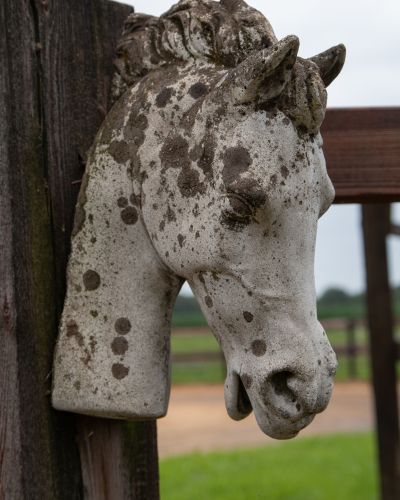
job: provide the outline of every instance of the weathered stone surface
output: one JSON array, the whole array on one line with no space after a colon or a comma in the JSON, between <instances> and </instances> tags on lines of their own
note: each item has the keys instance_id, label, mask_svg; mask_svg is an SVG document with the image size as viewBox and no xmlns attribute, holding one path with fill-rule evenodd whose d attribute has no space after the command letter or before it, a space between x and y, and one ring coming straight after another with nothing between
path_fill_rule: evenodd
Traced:
<instances>
[{"instance_id":1,"label":"weathered stone surface","mask_svg":"<svg viewBox=\"0 0 400 500\"><path fill-rule=\"evenodd\" d=\"M128 18L120 45L114 91L119 98L102 127L87 166L87 181L81 201L79 220L68 271L68 289L55 359L53 404L60 409L110 417L137 419L161 417L167 410L170 385L169 358L170 319L174 301L184 279L190 284L216 337L220 340L227 363L226 404L230 417L240 420L253 410L262 431L276 438L295 437L329 402L337 360L316 317L313 265L317 222L333 200L334 191L326 172L319 129L326 109L326 86L339 72L345 59L342 45L310 60L297 59L299 40L292 35L278 42L266 18L240 0L221 1L183 0L159 19L136 14Z\"/></svg>"}]
</instances>

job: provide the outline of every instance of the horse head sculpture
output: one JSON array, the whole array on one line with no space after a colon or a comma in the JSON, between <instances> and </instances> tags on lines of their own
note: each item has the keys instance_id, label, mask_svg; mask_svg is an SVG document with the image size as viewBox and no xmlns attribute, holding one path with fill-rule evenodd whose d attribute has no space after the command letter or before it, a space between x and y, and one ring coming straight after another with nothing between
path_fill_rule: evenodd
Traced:
<instances>
[{"instance_id":1,"label":"horse head sculpture","mask_svg":"<svg viewBox=\"0 0 400 500\"><path fill-rule=\"evenodd\" d=\"M170 388L170 321L175 298L186 279L223 351L227 365L225 398L228 414L235 419L245 418L253 409L261 430L274 438L292 438L328 405L337 361L323 329L317 319L313 268L317 221L334 199L334 191L326 171L319 130L326 110L326 87L338 75L344 63L345 49L340 45L306 61L298 57L299 40L293 35L278 41L265 17L241 0L182 0L160 18L133 13L127 20L118 53L114 92L117 100L98 133L90 154L77 206L68 275L68 289L54 363L53 405L59 409L113 418L139 419L158 418L166 414Z\"/></svg>"}]
</instances>

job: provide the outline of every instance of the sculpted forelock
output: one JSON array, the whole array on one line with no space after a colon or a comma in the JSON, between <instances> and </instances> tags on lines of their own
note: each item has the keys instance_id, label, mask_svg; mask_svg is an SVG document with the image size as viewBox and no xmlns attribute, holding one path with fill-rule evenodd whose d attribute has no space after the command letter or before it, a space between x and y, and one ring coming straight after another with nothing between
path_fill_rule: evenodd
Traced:
<instances>
[{"instance_id":1,"label":"sculpted forelock","mask_svg":"<svg viewBox=\"0 0 400 500\"><path fill-rule=\"evenodd\" d=\"M344 65L344 48L339 45L307 61L297 57L300 41L293 35L277 41L266 18L241 0L182 0L159 18L138 14L128 17L118 50L114 90L117 100L97 135L89 159L78 202L68 273L68 289L55 356L53 402L56 408L115 418L159 418L167 411L170 383L169 335L171 315L175 299L185 279L190 285L223 351L227 365L225 400L228 414L240 420L253 410L262 431L276 438L293 437L328 405L337 360L317 319L313 267L317 221L333 201L333 188L326 171L319 130L326 109L326 88Z\"/></svg>"}]
</instances>

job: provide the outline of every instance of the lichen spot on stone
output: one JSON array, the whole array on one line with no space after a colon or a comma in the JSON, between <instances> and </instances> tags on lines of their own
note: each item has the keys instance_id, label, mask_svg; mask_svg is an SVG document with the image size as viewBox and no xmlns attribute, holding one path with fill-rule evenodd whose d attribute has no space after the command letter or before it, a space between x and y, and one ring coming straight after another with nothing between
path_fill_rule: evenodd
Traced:
<instances>
[{"instance_id":1,"label":"lichen spot on stone","mask_svg":"<svg viewBox=\"0 0 400 500\"><path fill-rule=\"evenodd\" d=\"M205 299L205 305L206 303L207 307L212 308L213 306L213 302L210 296L208 295L206 295L204 301Z\"/></svg>"},{"instance_id":2,"label":"lichen spot on stone","mask_svg":"<svg viewBox=\"0 0 400 500\"><path fill-rule=\"evenodd\" d=\"M183 248L186 238L186 237L181 234L177 234L179 235L177 237L180 248Z\"/></svg>"},{"instance_id":3,"label":"lichen spot on stone","mask_svg":"<svg viewBox=\"0 0 400 500\"><path fill-rule=\"evenodd\" d=\"M195 99L202 97L207 94L208 88L205 84L201 82L197 82L191 86L189 90L189 94Z\"/></svg>"},{"instance_id":4,"label":"lichen spot on stone","mask_svg":"<svg viewBox=\"0 0 400 500\"><path fill-rule=\"evenodd\" d=\"M245 388L245 389L249 389L251 386L253 381L251 376L247 374L242 374L240 377Z\"/></svg>"},{"instance_id":5,"label":"lichen spot on stone","mask_svg":"<svg viewBox=\"0 0 400 500\"><path fill-rule=\"evenodd\" d=\"M164 168L178 168L188 166L189 162L189 145L186 139L178 135L174 135L174 136L167 138L162 147L160 153L160 157L162 164Z\"/></svg>"},{"instance_id":6,"label":"lichen spot on stone","mask_svg":"<svg viewBox=\"0 0 400 500\"><path fill-rule=\"evenodd\" d=\"M133 207L130 206L123 209L121 213L121 218L124 223L128 225L132 225L136 223L138 219L138 215L137 210Z\"/></svg>"},{"instance_id":7,"label":"lichen spot on stone","mask_svg":"<svg viewBox=\"0 0 400 500\"><path fill-rule=\"evenodd\" d=\"M112 373L113 377L119 380L123 379L124 378L128 375L129 371L129 367L126 366L120 363L114 363L112 366Z\"/></svg>"},{"instance_id":8,"label":"lichen spot on stone","mask_svg":"<svg viewBox=\"0 0 400 500\"><path fill-rule=\"evenodd\" d=\"M128 318L121 317L116 320L114 327L116 332L121 335L125 335L129 333L131 329L131 323Z\"/></svg>"},{"instance_id":9,"label":"lichen spot on stone","mask_svg":"<svg viewBox=\"0 0 400 500\"><path fill-rule=\"evenodd\" d=\"M289 172L288 168L284 165L283 165L280 170L281 172L282 177L285 179L289 176Z\"/></svg>"},{"instance_id":10,"label":"lichen spot on stone","mask_svg":"<svg viewBox=\"0 0 400 500\"><path fill-rule=\"evenodd\" d=\"M128 202L127 198L123 197L119 197L117 201L117 205L121 208L124 208L128 206Z\"/></svg>"},{"instance_id":11,"label":"lichen spot on stone","mask_svg":"<svg viewBox=\"0 0 400 500\"><path fill-rule=\"evenodd\" d=\"M111 348L114 354L117 355L124 355L128 349L129 344L125 337L116 337L111 344Z\"/></svg>"},{"instance_id":12,"label":"lichen spot on stone","mask_svg":"<svg viewBox=\"0 0 400 500\"><path fill-rule=\"evenodd\" d=\"M247 149L241 146L235 146L227 149L224 155L223 160L224 166L222 174L225 185L229 185L239 178L241 174L247 171L249 167L252 163L252 159Z\"/></svg>"},{"instance_id":13,"label":"lichen spot on stone","mask_svg":"<svg viewBox=\"0 0 400 500\"><path fill-rule=\"evenodd\" d=\"M246 322L250 323L252 322L254 317L253 318L253 314L248 311L244 311L243 314L243 316Z\"/></svg>"},{"instance_id":14,"label":"lichen spot on stone","mask_svg":"<svg viewBox=\"0 0 400 500\"><path fill-rule=\"evenodd\" d=\"M263 356L266 352L266 345L264 341L262 340L254 340L251 345L251 349L253 354L258 357L259 357Z\"/></svg>"},{"instance_id":15,"label":"lichen spot on stone","mask_svg":"<svg viewBox=\"0 0 400 500\"><path fill-rule=\"evenodd\" d=\"M83 283L87 291L93 291L97 289L100 285L101 281L99 274L95 271L93 270L89 270L84 273L83 278Z\"/></svg>"},{"instance_id":16,"label":"lichen spot on stone","mask_svg":"<svg viewBox=\"0 0 400 500\"><path fill-rule=\"evenodd\" d=\"M75 320L68 320L66 324L66 327L67 337L70 337L75 336L79 334L79 330L78 325Z\"/></svg>"},{"instance_id":17,"label":"lichen spot on stone","mask_svg":"<svg viewBox=\"0 0 400 500\"><path fill-rule=\"evenodd\" d=\"M167 105L171 98L173 94L173 89L169 87L166 87L162 89L162 90L157 96L155 101L156 105L160 108L164 108Z\"/></svg>"},{"instance_id":18,"label":"lichen spot on stone","mask_svg":"<svg viewBox=\"0 0 400 500\"><path fill-rule=\"evenodd\" d=\"M79 326L75 320L69 319L66 323L66 336L69 338L74 338L78 345L78 346L82 347L84 344L84 340L82 335L79 330Z\"/></svg>"}]
</instances>

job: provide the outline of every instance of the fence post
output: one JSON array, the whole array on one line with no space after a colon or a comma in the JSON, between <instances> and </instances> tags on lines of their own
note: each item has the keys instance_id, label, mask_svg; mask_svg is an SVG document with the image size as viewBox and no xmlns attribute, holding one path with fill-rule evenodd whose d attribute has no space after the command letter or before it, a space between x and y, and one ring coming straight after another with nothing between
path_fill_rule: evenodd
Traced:
<instances>
[{"instance_id":1,"label":"fence post","mask_svg":"<svg viewBox=\"0 0 400 500\"><path fill-rule=\"evenodd\" d=\"M400 442L396 379L396 369L397 351L393 331L393 321L391 305L391 296L388 275L386 240L390 227L390 205L383 204L379 205L363 205L363 226L366 272L368 317L374 393L381 481L381 494L383 500L396 500L400 498Z\"/></svg>"},{"instance_id":2,"label":"fence post","mask_svg":"<svg viewBox=\"0 0 400 500\"><path fill-rule=\"evenodd\" d=\"M348 373L349 379L357 379L357 361L356 359L357 353L356 336L355 338L356 330L356 323L354 319L349 319L346 326L347 336L347 345L346 352L347 350Z\"/></svg>"},{"instance_id":3,"label":"fence post","mask_svg":"<svg viewBox=\"0 0 400 500\"><path fill-rule=\"evenodd\" d=\"M50 402L51 369L54 344L65 291L65 274L75 202L84 168L85 155L110 105L109 93L116 42L130 7L105 0L3 0L0 4L0 110L0 333L2 340L0 346L0 497L9 500L71 500L85 498L89 500L153 500L158 498L158 466L155 422L127 423L65 414L51 410Z\"/></svg>"}]
</instances>

